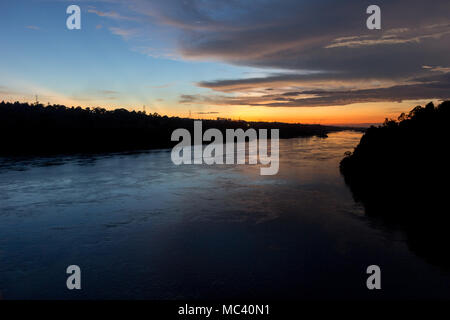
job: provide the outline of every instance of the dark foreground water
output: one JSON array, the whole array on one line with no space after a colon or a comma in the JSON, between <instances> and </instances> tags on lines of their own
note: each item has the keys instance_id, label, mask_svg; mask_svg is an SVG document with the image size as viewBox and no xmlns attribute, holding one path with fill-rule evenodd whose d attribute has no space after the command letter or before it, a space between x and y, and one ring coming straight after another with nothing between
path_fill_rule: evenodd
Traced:
<instances>
[{"instance_id":1,"label":"dark foreground water","mask_svg":"<svg viewBox=\"0 0 450 320\"><path fill-rule=\"evenodd\" d=\"M107 299L111 298L180 299L248 298L297 299L367 299L450 298L450 273L438 266L431 265L411 251L402 232L390 230L366 217L362 206L355 203L338 170L338 164L345 151L350 150L358 143L361 134L352 132L331 133L328 139L303 138L280 141L280 172L274 176L259 176L259 166L240 166L172 165L169 151L156 151L138 154L124 154L96 157L72 157L23 161L12 163L3 161L0 170L0 295L6 299L67 299L80 298ZM382 290L375 292L366 289L366 267L372 264L380 265L382 274ZM66 287L66 267L73 264L80 265L82 272L82 291L69 291Z\"/></svg>"}]
</instances>

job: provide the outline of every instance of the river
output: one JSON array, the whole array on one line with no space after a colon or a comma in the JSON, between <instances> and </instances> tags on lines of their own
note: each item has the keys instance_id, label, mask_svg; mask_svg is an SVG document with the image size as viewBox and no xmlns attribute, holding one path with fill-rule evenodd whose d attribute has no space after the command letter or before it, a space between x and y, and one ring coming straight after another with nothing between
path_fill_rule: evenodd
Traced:
<instances>
[{"instance_id":1,"label":"river","mask_svg":"<svg viewBox=\"0 0 450 320\"><path fill-rule=\"evenodd\" d=\"M280 167L277 176L260 176L259 165L173 165L168 150L96 156L78 156L0 161L0 297L7 299L223 299L227 298L270 299L381 299L450 298L450 273L438 266L431 265L411 251L402 232L386 228L366 217L363 206L355 202L338 169L338 165L345 152L355 147L362 133L345 131L329 134L328 138L301 138L280 140ZM369 291L366 286L366 267L374 264L380 266L382 290ZM77 264L81 269L82 289L69 291L66 287L66 267Z\"/></svg>"}]
</instances>

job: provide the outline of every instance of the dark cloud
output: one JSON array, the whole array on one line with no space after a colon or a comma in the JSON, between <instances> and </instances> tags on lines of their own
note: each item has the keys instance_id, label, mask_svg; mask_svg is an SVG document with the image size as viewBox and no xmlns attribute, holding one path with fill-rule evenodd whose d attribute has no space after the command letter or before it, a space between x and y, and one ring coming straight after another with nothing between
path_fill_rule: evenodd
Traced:
<instances>
[{"instance_id":1,"label":"dark cloud","mask_svg":"<svg viewBox=\"0 0 450 320\"><path fill-rule=\"evenodd\" d=\"M243 97L234 97L215 95L206 96L204 95L184 95L180 101L182 103L201 103L221 105L244 105L274 107L314 107L335 105L344 105L361 102L381 102L385 101L396 102L401 102L405 100L436 99L444 100L450 98L450 72L442 75L413 79L409 84L397 85L383 88L350 90L308 90L267 95Z\"/></svg>"},{"instance_id":2,"label":"dark cloud","mask_svg":"<svg viewBox=\"0 0 450 320\"><path fill-rule=\"evenodd\" d=\"M398 101L406 99L427 99L448 97L449 83L447 77L436 77L433 83L417 81L418 77L430 77L433 72L446 73L450 67L450 18L450 1L446 0L380 0L376 2L381 8L382 30L367 30L366 25L366 8L373 2L357 0L340 1L322 0L309 1L289 0L276 1L262 0L247 1L243 0L175 0L153 1L135 0L134 8L179 32L179 51L185 59L210 59L243 66L284 69L286 73L272 74L266 77L242 79L220 79L216 81L202 82L197 85L217 92L242 93L258 90L276 91L273 96L262 95L258 97L225 96L221 94L201 96L181 96L181 102L202 101L206 103L225 102L243 104L274 106L301 106L334 105L372 101Z\"/></svg>"},{"instance_id":3,"label":"dark cloud","mask_svg":"<svg viewBox=\"0 0 450 320\"><path fill-rule=\"evenodd\" d=\"M363 72L373 71L377 73L412 72L418 69L429 59L438 64L448 61L448 56L445 52L448 47L448 38L445 34L450 6L450 2L446 0L435 0L432 5L427 1L377 1L382 10L382 31L367 30L365 22L367 17L365 10L370 3L358 0L342 1L317 0L308 2L295 0L273 1L260 0L250 1L207 1L195 0L173 1L156 1L146 2L154 15L158 16L161 21L178 28L181 32L180 41L180 50L186 58L212 58L236 64L263 67L273 67L300 70L352 71ZM446 37L447 43L435 43L436 48L429 48L426 44L427 40L437 40L432 35ZM336 39L355 37L352 46L345 46L345 40L336 43ZM369 37L366 42L359 41L362 37ZM384 66L380 72L379 63ZM403 61L398 60L403 55ZM439 52L438 48L445 50Z\"/></svg>"}]
</instances>

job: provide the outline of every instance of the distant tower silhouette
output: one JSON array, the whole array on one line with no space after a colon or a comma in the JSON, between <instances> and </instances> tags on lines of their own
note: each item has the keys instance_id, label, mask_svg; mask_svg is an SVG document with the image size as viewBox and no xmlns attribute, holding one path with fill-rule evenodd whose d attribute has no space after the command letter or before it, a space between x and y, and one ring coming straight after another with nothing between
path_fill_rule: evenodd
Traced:
<instances>
[{"instance_id":1,"label":"distant tower silhouette","mask_svg":"<svg viewBox=\"0 0 450 320\"><path fill-rule=\"evenodd\" d=\"M144 104L143 107L143 113L146 114L146 108Z\"/></svg>"},{"instance_id":2,"label":"distant tower silhouette","mask_svg":"<svg viewBox=\"0 0 450 320\"><path fill-rule=\"evenodd\" d=\"M36 102L35 103L37 106L39 104L38 97L38 95L35 95Z\"/></svg>"}]
</instances>

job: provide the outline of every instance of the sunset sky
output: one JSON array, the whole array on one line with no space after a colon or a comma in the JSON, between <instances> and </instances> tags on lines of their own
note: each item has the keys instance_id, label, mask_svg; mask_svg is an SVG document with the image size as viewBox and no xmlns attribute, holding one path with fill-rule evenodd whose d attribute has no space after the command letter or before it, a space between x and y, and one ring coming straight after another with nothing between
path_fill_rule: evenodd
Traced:
<instances>
[{"instance_id":1,"label":"sunset sky","mask_svg":"<svg viewBox=\"0 0 450 320\"><path fill-rule=\"evenodd\" d=\"M146 105L146 111L184 117L190 114L197 118L227 117L237 119L332 124L378 123L388 116L394 117L416 105L450 98L450 0L422 1L373 1L350 0L346 1L302 0L104 0L100 1L20 0L0 2L0 100L34 101L37 94L40 102L60 103L70 106L141 109ZM372 3L381 7L382 30L368 30L366 26L366 9ZM81 30L67 30L66 25L66 9L71 3L81 7Z\"/></svg>"}]
</instances>

